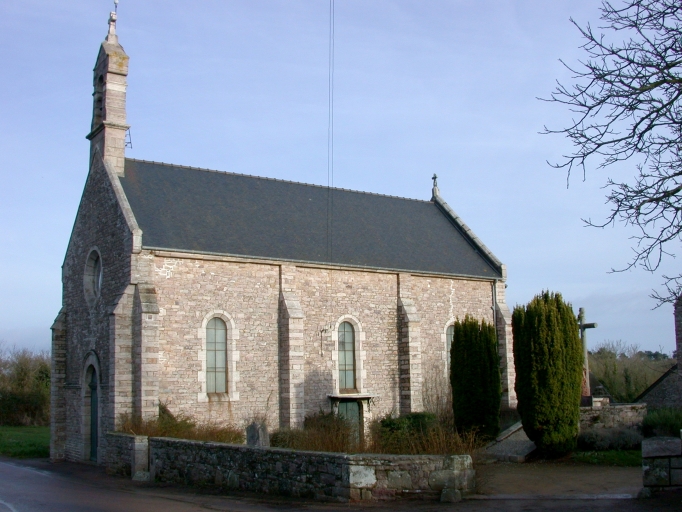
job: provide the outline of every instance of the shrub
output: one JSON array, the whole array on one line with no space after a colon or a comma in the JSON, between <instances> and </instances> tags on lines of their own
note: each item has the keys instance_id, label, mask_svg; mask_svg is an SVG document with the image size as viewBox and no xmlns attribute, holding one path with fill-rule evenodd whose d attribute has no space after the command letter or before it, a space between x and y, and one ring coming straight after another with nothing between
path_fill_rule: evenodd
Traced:
<instances>
[{"instance_id":1,"label":"shrub","mask_svg":"<svg viewBox=\"0 0 682 512\"><path fill-rule=\"evenodd\" d=\"M526 434L535 443L542 454L549 457L561 455L574 450L579 429L579 414L583 361L583 353L578 331L578 323L570 305L564 302L560 294L544 292L537 296L526 306L516 306L512 316L516 378L515 387L518 399L518 409Z\"/></svg>"},{"instance_id":2,"label":"shrub","mask_svg":"<svg viewBox=\"0 0 682 512\"><path fill-rule=\"evenodd\" d=\"M629 450L636 450L641 448L642 435L632 429L620 428L600 428L598 429L587 429L579 434L577 441L577 445L580 450L587 451Z\"/></svg>"},{"instance_id":3,"label":"shrub","mask_svg":"<svg viewBox=\"0 0 682 512\"><path fill-rule=\"evenodd\" d=\"M472 454L482 444L474 431L460 435L455 432L452 422L443 422L433 413L415 413L397 418L389 416L371 422L368 436L358 436L352 424L340 416L320 411L317 415L306 417L303 428L297 429L281 429L270 436L271 446L301 450L347 453L356 453L360 451L371 453L396 454L432 454L439 455Z\"/></svg>"},{"instance_id":4,"label":"shrub","mask_svg":"<svg viewBox=\"0 0 682 512\"><path fill-rule=\"evenodd\" d=\"M370 436L366 449L372 453L423 455L427 454L438 455L472 454L482 445L482 441L474 430L462 433L456 432L452 421L442 420L432 413L413 413L395 419L389 415L372 423L370 427Z\"/></svg>"},{"instance_id":5,"label":"shrub","mask_svg":"<svg viewBox=\"0 0 682 512\"><path fill-rule=\"evenodd\" d=\"M464 320L455 322L453 339L451 346L451 373L452 399L455 424L459 432L476 430L481 434L493 437L499 432L501 389L497 338L494 326L484 321L480 323L468 315Z\"/></svg>"},{"instance_id":6,"label":"shrub","mask_svg":"<svg viewBox=\"0 0 682 512\"><path fill-rule=\"evenodd\" d=\"M629 345L619 340L617 341L605 341L589 353L589 364L590 370L604 386L616 402L631 403L655 381L675 364L675 360L660 352L640 351L638 346L634 344Z\"/></svg>"},{"instance_id":7,"label":"shrub","mask_svg":"<svg viewBox=\"0 0 682 512\"><path fill-rule=\"evenodd\" d=\"M316 414L305 417L303 429L282 429L273 433L270 437L271 446L293 449L315 451L350 453L357 451L360 447L360 441L357 429L347 420L341 416L321 411Z\"/></svg>"},{"instance_id":8,"label":"shrub","mask_svg":"<svg viewBox=\"0 0 682 512\"><path fill-rule=\"evenodd\" d=\"M665 436L679 437L682 426L682 409L668 408L663 408L649 411L643 422L642 429L644 437Z\"/></svg>"},{"instance_id":9,"label":"shrub","mask_svg":"<svg viewBox=\"0 0 682 512\"><path fill-rule=\"evenodd\" d=\"M26 349L3 350L0 346L0 425L15 426L42 426L49 425L50 417L50 356L46 351L36 352Z\"/></svg>"},{"instance_id":10,"label":"shrub","mask_svg":"<svg viewBox=\"0 0 682 512\"><path fill-rule=\"evenodd\" d=\"M421 413L413 413L395 418L389 415L379 420L378 426L374 426L375 432L373 432L374 442L373 444L383 452L388 451L394 453L411 453L414 442L420 437L428 436L438 424L436 415L432 413L423 412Z\"/></svg>"},{"instance_id":11,"label":"shrub","mask_svg":"<svg viewBox=\"0 0 682 512\"><path fill-rule=\"evenodd\" d=\"M143 435L153 437L165 437L239 444L244 443L244 435L243 430L233 425L227 424L222 425L215 423L198 423L189 416L182 414L173 415L163 403L159 407L159 414L158 418L147 420L125 414L119 418L119 431L136 435Z\"/></svg>"}]
</instances>

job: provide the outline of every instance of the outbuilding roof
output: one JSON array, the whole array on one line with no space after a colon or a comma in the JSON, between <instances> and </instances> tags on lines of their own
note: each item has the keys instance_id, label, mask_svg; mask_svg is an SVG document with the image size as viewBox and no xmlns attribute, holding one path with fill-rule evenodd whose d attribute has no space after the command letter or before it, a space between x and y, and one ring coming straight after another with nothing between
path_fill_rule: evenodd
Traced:
<instances>
[{"instance_id":1,"label":"outbuilding roof","mask_svg":"<svg viewBox=\"0 0 682 512\"><path fill-rule=\"evenodd\" d=\"M120 181L141 231L143 248L200 253L208 253L299 262L306 262L498 279L502 277L501 265L447 206L436 200L424 201L297 183L273 179L129 159L125 160L125 175Z\"/></svg>"}]
</instances>

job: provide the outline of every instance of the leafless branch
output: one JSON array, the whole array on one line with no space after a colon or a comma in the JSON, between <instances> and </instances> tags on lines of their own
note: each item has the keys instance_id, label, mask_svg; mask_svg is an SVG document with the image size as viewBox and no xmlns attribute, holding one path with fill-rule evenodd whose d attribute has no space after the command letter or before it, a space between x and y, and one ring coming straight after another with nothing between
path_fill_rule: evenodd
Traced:
<instances>
[{"instance_id":1,"label":"leafless branch","mask_svg":"<svg viewBox=\"0 0 682 512\"><path fill-rule=\"evenodd\" d=\"M574 67L562 62L572 74L573 83L567 86L560 83L547 100L566 105L575 116L566 128L558 129L545 128L543 133L565 135L573 143L573 151L550 166L567 170L568 180L574 167L580 168L585 176L588 162L596 160L598 170L625 160L635 160L636 175L627 181L608 178L605 187L608 191L606 198L613 210L602 223L586 221L589 226L601 227L618 222L638 228L638 234L633 237L633 257L623 270L639 267L651 272L657 271L664 259L674 257L682 237L682 4L679 0L625 0L620 8L615 7L612 2L604 0L601 7L603 24L596 33L590 25L582 27L572 20L584 39L583 48L588 57ZM662 276L664 291L652 293L658 305L674 301L681 291L682 276Z\"/></svg>"}]
</instances>

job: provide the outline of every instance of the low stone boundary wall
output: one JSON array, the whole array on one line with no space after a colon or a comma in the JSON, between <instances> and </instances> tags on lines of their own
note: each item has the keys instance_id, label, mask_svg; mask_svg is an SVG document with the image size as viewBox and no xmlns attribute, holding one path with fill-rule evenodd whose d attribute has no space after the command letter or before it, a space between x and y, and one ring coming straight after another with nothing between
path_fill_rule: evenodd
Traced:
<instances>
[{"instance_id":1,"label":"low stone boundary wall","mask_svg":"<svg viewBox=\"0 0 682 512\"><path fill-rule=\"evenodd\" d=\"M444 456L426 455L422 456L365 454L353 455L333 453L299 451L275 448L266 448L166 438L148 438L149 478L153 481L208 486L254 492L343 501L350 500L393 499L399 496L417 495L450 500L461 494L474 492L474 472L470 455ZM107 461L108 472L122 474L121 468L132 468L126 474L135 474L135 441L140 445L141 437L109 434L116 444L116 451Z\"/></svg>"},{"instance_id":2,"label":"low stone boundary wall","mask_svg":"<svg viewBox=\"0 0 682 512\"><path fill-rule=\"evenodd\" d=\"M122 476L131 476L132 463L133 457L135 436L121 433L107 433L106 467L107 473Z\"/></svg>"},{"instance_id":3,"label":"low stone boundary wall","mask_svg":"<svg viewBox=\"0 0 682 512\"><path fill-rule=\"evenodd\" d=\"M669 487L682 487L682 439L673 437L654 437L643 440L642 445L643 484L645 488L661 489Z\"/></svg>"},{"instance_id":4,"label":"low stone boundary wall","mask_svg":"<svg viewBox=\"0 0 682 512\"><path fill-rule=\"evenodd\" d=\"M641 428L643 420L647 413L647 408L646 404L611 404L602 406L584 407L580 407L580 427L581 431L588 429L599 428L618 428L616 427L637 429Z\"/></svg>"},{"instance_id":5,"label":"low stone boundary wall","mask_svg":"<svg viewBox=\"0 0 682 512\"><path fill-rule=\"evenodd\" d=\"M144 481L149 480L149 454L148 437L121 433L109 433L107 436L108 447L106 461L106 469L109 474L125 476L132 476L134 479Z\"/></svg>"}]
</instances>

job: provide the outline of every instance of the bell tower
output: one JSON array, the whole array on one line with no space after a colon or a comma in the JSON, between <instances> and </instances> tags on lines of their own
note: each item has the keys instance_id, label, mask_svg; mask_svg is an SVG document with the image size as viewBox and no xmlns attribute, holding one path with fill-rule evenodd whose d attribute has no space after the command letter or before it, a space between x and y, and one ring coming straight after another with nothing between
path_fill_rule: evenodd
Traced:
<instances>
[{"instance_id":1,"label":"bell tower","mask_svg":"<svg viewBox=\"0 0 682 512\"><path fill-rule=\"evenodd\" d=\"M86 137L91 143L90 160L92 165L94 159L101 158L121 177L124 173L125 147L126 133L129 127L126 117L126 95L129 58L120 44L116 32L117 12L111 12L109 19L109 29L105 41L102 42L94 69L93 82L93 113L90 133Z\"/></svg>"}]
</instances>

